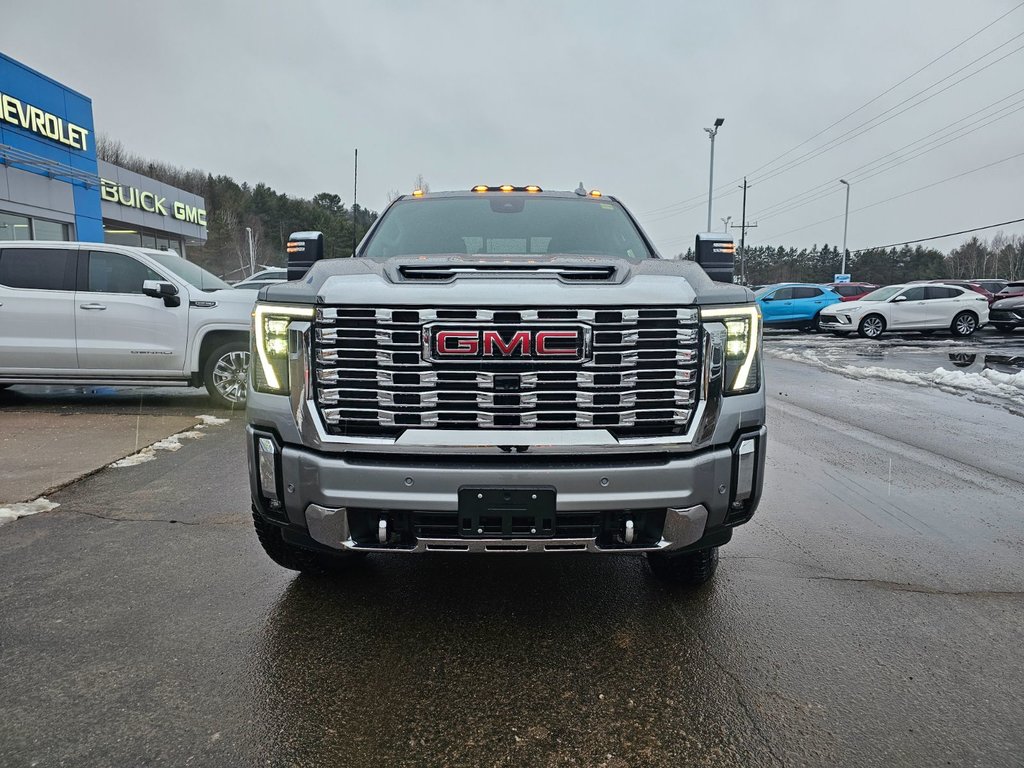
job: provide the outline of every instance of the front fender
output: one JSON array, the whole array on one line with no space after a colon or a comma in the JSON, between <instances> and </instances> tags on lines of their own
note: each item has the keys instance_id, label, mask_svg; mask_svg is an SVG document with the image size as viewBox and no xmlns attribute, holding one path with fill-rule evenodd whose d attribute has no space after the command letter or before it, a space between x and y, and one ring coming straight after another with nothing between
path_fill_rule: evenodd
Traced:
<instances>
[{"instance_id":1,"label":"front fender","mask_svg":"<svg viewBox=\"0 0 1024 768\"><path fill-rule=\"evenodd\" d=\"M200 354L204 339L214 332L230 332L248 337L250 333L250 325L236 322L212 319L199 325L190 337L190 347L187 351L188 371L193 374L200 374Z\"/></svg>"}]
</instances>

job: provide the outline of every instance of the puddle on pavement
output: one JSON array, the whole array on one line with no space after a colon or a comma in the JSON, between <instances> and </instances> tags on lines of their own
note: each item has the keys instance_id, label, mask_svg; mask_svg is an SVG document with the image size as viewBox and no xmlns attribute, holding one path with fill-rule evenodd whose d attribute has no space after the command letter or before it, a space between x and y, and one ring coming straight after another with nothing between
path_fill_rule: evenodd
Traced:
<instances>
[{"instance_id":1,"label":"puddle on pavement","mask_svg":"<svg viewBox=\"0 0 1024 768\"><path fill-rule=\"evenodd\" d=\"M949 336L912 334L884 336L877 340L795 332L769 332L764 335L767 352L780 352L782 357L797 356L831 366L879 367L912 372L930 373L939 368L947 370L979 373L986 370L1012 375L1024 372L1024 333L1005 336L983 332L965 340Z\"/></svg>"}]
</instances>

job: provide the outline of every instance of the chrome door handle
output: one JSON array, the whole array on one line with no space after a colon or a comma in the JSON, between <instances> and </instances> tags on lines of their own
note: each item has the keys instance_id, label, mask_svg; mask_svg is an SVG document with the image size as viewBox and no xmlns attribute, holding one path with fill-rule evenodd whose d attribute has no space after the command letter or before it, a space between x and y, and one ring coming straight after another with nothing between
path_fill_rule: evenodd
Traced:
<instances>
[{"instance_id":1,"label":"chrome door handle","mask_svg":"<svg viewBox=\"0 0 1024 768\"><path fill-rule=\"evenodd\" d=\"M105 310L107 307L104 305L97 303L87 303L80 305L80 308L84 310Z\"/></svg>"}]
</instances>

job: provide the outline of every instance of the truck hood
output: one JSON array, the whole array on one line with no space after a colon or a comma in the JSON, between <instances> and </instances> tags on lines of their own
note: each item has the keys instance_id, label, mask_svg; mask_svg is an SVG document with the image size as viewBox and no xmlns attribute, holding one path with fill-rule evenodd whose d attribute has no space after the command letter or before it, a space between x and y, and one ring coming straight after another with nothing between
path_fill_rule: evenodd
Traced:
<instances>
[{"instance_id":1,"label":"truck hood","mask_svg":"<svg viewBox=\"0 0 1024 768\"><path fill-rule=\"evenodd\" d=\"M752 293L742 286L713 282L695 262L648 259L638 261L602 256L573 255L513 256L452 254L379 258L363 257L327 260L316 263L302 280L268 286L259 291L261 300L296 303L395 305L492 306L674 305L750 303L753 299Z\"/></svg>"}]
</instances>

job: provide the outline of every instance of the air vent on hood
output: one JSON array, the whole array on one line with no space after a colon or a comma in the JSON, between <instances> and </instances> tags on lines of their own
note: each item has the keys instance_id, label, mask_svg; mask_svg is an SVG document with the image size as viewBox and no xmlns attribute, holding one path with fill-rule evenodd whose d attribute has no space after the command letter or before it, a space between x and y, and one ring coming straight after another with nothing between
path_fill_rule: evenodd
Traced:
<instances>
[{"instance_id":1,"label":"air vent on hood","mask_svg":"<svg viewBox=\"0 0 1024 768\"><path fill-rule=\"evenodd\" d=\"M520 265L501 264L503 265L431 265L427 266L405 265L399 267L400 275L407 280L447 281L460 277L522 277L527 276L556 277L564 281L576 282L581 281L608 281L615 275L616 267L612 266L585 267L581 266L543 266L526 264Z\"/></svg>"}]
</instances>

